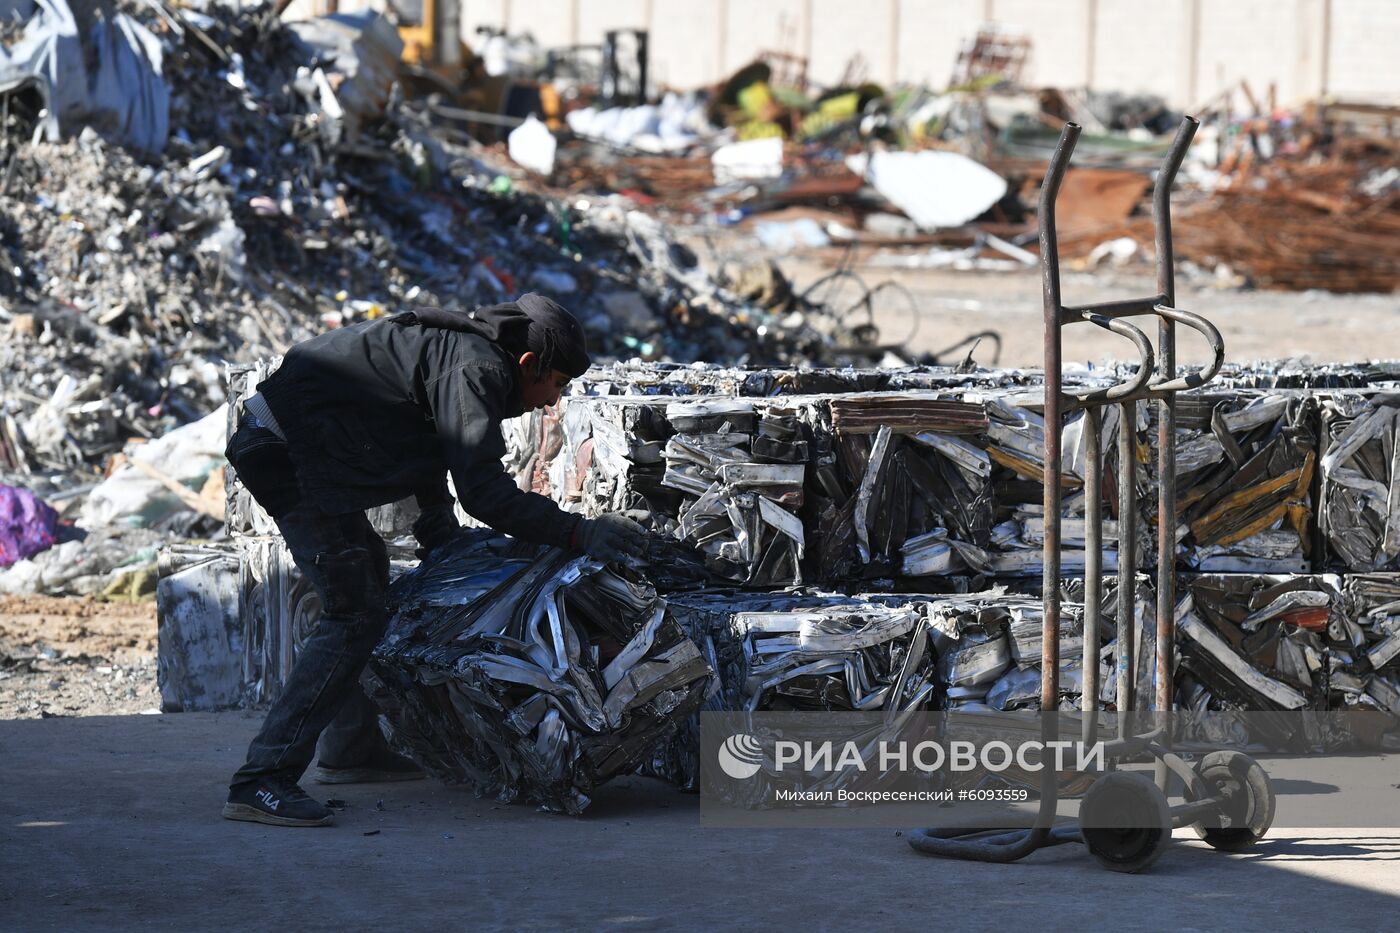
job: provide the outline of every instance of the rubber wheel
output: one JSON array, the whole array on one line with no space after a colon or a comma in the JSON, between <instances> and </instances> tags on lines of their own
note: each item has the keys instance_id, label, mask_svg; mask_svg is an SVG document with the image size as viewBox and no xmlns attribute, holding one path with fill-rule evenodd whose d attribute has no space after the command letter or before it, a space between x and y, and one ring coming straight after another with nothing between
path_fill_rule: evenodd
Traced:
<instances>
[{"instance_id":1,"label":"rubber wheel","mask_svg":"<svg viewBox=\"0 0 1400 933\"><path fill-rule=\"evenodd\" d=\"M1131 873L1141 872L1155 863L1170 842L1172 829L1170 810L1166 797L1151 779L1141 774L1129 772L1110 772L1097 779L1084 796L1080 810L1081 830L1085 844L1092 856L1103 866L1112 871Z\"/></svg>"},{"instance_id":2,"label":"rubber wheel","mask_svg":"<svg viewBox=\"0 0 1400 933\"><path fill-rule=\"evenodd\" d=\"M1228 799L1222 814L1228 819L1229 827L1207 825L1205 820L1194 823L1193 828L1199 837L1217 850L1235 852L1245 850L1262 839L1270 827L1275 814L1276 798L1267 773L1253 758L1236 751L1216 751L1206 755L1196 764L1195 771L1213 794L1224 792Z\"/></svg>"}]
</instances>

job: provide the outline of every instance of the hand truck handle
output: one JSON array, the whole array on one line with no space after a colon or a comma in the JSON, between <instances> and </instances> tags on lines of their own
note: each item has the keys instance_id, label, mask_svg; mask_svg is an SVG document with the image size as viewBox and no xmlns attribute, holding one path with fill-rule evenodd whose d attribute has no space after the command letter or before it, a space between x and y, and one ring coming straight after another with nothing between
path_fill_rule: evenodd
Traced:
<instances>
[{"instance_id":1,"label":"hand truck handle","mask_svg":"<svg viewBox=\"0 0 1400 933\"><path fill-rule=\"evenodd\" d=\"M1063 393L1074 405L1081 406L1116 402L1139 396L1147 385L1153 374L1155 362L1155 354L1151 341L1141 329L1121 319L1095 313L1067 314L1061 319L1063 323L1087 322L1130 339L1136 344L1140 359L1139 367L1132 378L1105 388L1078 392Z\"/></svg>"},{"instance_id":2,"label":"hand truck handle","mask_svg":"<svg viewBox=\"0 0 1400 933\"><path fill-rule=\"evenodd\" d=\"M1218 329L1206 318L1198 314L1159 303L1152 308L1154 313L1165 319L1188 326L1201 334L1210 346L1213 354L1212 362L1201 370L1151 384L1151 394L1156 398L1207 384L1213 379L1223 365L1225 350L1223 338Z\"/></svg>"}]
</instances>

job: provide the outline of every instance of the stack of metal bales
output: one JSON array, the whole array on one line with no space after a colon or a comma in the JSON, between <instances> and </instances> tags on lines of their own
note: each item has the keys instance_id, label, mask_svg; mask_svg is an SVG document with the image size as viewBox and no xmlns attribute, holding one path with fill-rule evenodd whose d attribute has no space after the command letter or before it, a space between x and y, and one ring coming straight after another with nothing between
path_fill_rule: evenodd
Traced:
<instances>
[{"instance_id":1,"label":"stack of metal bales","mask_svg":"<svg viewBox=\"0 0 1400 933\"><path fill-rule=\"evenodd\" d=\"M577 811L596 782L626 765L695 786L695 708L771 710L1017 709L1038 704L1044 433L1040 379L1035 371L873 370L753 370L630 363L593 369L555 410L528 414L507 425L507 468L520 484L587 516L623 509L644 509L653 529L705 564L708 580L671 572L671 561L634 571L592 569L570 585L575 596L549 602L522 582L542 566L563 574L565 556L477 551L456 578L435 569L408 575L396 594L398 615L375 664L374 686L390 729L430 768L488 792ZM1258 367L1229 373L1223 385L1178 397L1177 705L1186 710L1381 709L1400 716L1400 394L1382 385L1383 371ZM237 606L223 604L219 623L239 638L241 703L268 700L288 667L299 629L314 619L289 560L236 483L231 483L229 516L237 561L223 548L219 574L238 566ZM696 652L713 684L627 727L609 720L599 732L567 685L589 679L600 703L611 694L606 657L647 626L638 596L604 643L589 601L601 592L639 592L649 579L665 622ZM1066 427L1064 462L1062 703L1080 705L1082 622L1084 452L1076 415ZM1155 405L1140 404L1130 425L1112 408L1104 425L1105 571L1116 565L1118 436L1126 430L1138 468L1138 567L1155 567ZM1152 697L1153 579L1143 577L1133 599L1138 697ZM1101 642L1099 702L1110 707L1116 581L1107 581ZM173 550L165 589L207 587L213 576ZM406 548L412 510L393 506L376 517L377 528ZM495 619L466 640L447 635L449 618ZM540 652L539 644L568 645L571 629L582 655L567 665ZM1066 377L1075 385L1106 385L1121 374L1088 370ZM253 378L234 379L234 401ZM196 630L182 613L169 627Z\"/></svg>"},{"instance_id":2,"label":"stack of metal bales","mask_svg":"<svg viewBox=\"0 0 1400 933\"><path fill-rule=\"evenodd\" d=\"M645 379L618 380L607 397L566 399L561 442L536 454L560 483L539 489L590 515L611 508L644 507L659 527L700 547L717 578L753 589L809 584L855 594L877 583L905 593L969 592L1002 582L1034 593L1044 526L1039 489L1043 438L1036 373L911 379L894 388L874 376L861 380L862 392L802 392L812 384L766 374L691 369L690 379L710 379L700 398L653 394ZM1388 705L1394 676L1389 609L1355 595L1350 575L1365 571L1400 571L1400 492L1394 438L1400 395L1380 383L1390 373L1358 367L1321 370L1263 366L1231 372L1222 388L1182 394L1177 405L1179 620L1182 649L1178 675L1183 704L1194 708L1265 707L1269 695L1230 679L1231 666L1277 680L1280 650L1289 684L1305 698L1292 708L1336 708L1339 703ZM1155 566L1155 405L1142 404L1131 430L1139 472L1139 567ZM1066 430L1063 565L1070 576L1082 570L1082 458L1075 421ZM1105 424L1105 570L1115 566L1117 417ZM1312 593L1307 617L1270 605L1278 589ZM1319 625L1315 612L1325 605L1331 622ZM1254 632L1230 629L1248 618Z\"/></svg>"}]
</instances>

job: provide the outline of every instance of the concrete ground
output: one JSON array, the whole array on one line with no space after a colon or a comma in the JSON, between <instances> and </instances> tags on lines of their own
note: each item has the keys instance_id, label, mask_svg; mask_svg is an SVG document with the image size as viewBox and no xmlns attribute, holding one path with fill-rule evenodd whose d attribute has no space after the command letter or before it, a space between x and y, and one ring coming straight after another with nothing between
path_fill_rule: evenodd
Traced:
<instances>
[{"instance_id":1,"label":"concrete ground","mask_svg":"<svg viewBox=\"0 0 1400 933\"><path fill-rule=\"evenodd\" d=\"M1076 845L1047 850L1007 867L921 858L890 830L719 830L700 827L697 799L645 778L625 778L603 788L583 818L558 817L482 799L433 783L307 789L347 804L333 828L292 830L229 822L218 817L226 780L259 722L251 713L64 718L0 722L0 928L26 930L160 928L179 929L743 929L780 926L804 929L943 927L1027 931L1070 929L1267 931L1313 929L1377 931L1392 927L1400 901L1400 830L1277 830L1247 854L1224 856L1183 835L1148 875L1104 872Z\"/></svg>"}]
</instances>

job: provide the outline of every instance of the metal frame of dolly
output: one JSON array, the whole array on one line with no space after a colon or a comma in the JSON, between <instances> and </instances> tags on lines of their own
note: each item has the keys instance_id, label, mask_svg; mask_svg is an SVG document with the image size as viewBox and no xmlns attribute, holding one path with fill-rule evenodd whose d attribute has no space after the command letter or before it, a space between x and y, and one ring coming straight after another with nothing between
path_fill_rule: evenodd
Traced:
<instances>
[{"instance_id":1,"label":"metal frame of dolly","mask_svg":"<svg viewBox=\"0 0 1400 933\"><path fill-rule=\"evenodd\" d=\"M1172 658L1175 628L1175 517L1174 394L1209 383L1224 361L1224 343L1218 331L1205 317L1176 308L1169 190L1199 123L1185 116L1160 167L1153 196L1158 295L1079 306L1062 304L1055 212L1056 198L1082 128L1072 122L1064 127L1042 185L1039 209L1044 321L1045 422L1042 669L1041 680L1042 740L1058 739L1061 494L1063 414L1081 408L1085 414L1085 582L1082 727L1086 743L1097 737L1099 630L1102 596L1102 465L1100 408L1120 405L1119 455L1118 604L1114 673L1120 737L1104 744L1106 761L1151 755L1156 765L1156 782L1138 773L1110 770L1095 781L1081 803L1079 824L1055 824L1058 790L1056 770L1042 768L1039 808L1033 827L1021 830L914 830L908 841L924 854L992 862L1013 862L1042 847L1082 841L1099 862L1113 871L1141 871L1157 860L1177 826L1191 825L1216 849L1239 850L1260 839L1272 821L1274 798L1266 775L1257 763L1236 752L1212 752L1193 766L1170 751L1170 728L1160 716L1145 733L1131 733L1135 715L1133 626L1136 568L1136 402L1152 398L1158 403L1158 552L1154 713L1172 710ZM1069 394L1061 389L1062 327L1087 322L1130 339L1138 349L1141 364L1132 378L1109 387ZM1182 324L1205 336L1214 356L1205 369L1177 376L1174 326ZM1157 349L1142 330L1123 319L1149 315L1158 318ZM1186 802L1171 808L1166 797L1171 773L1182 779Z\"/></svg>"}]
</instances>

